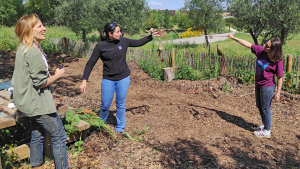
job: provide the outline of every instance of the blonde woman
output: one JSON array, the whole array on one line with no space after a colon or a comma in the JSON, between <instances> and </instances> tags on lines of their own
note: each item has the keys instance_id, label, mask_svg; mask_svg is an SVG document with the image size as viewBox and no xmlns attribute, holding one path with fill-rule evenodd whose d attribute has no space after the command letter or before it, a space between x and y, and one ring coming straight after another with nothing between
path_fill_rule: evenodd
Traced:
<instances>
[{"instance_id":1,"label":"blonde woman","mask_svg":"<svg viewBox=\"0 0 300 169\"><path fill-rule=\"evenodd\" d=\"M40 45L40 42L45 39L45 33L46 29L36 14L32 14L30 15L22 16L17 22L15 29L15 32L19 39L20 44L17 50L15 62L15 67L12 79L12 84L14 88L13 95L13 100L18 110L28 117L30 118L32 128L30 148L30 163L33 168L43 168L43 149L44 137L46 132L50 133L53 146L53 154L54 156L56 169L67 169L68 165L66 147L66 133L64 127L58 114L51 94L49 86L56 80L65 75L65 69L56 69L55 73L52 77L48 70L47 56L43 51Z\"/></svg>"}]
</instances>

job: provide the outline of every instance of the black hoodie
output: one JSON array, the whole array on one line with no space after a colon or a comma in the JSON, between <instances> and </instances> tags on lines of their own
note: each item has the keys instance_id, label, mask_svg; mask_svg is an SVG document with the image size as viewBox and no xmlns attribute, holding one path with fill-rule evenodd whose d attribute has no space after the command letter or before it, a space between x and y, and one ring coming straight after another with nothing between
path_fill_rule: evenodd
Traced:
<instances>
[{"instance_id":1,"label":"black hoodie","mask_svg":"<svg viewBox=\"0 0 300 169\"><path fill-rule=\"evenodd\" d=\"M111 40L109 39L105 41L100 41L95 47L92 54L85 67L84 72L82 79L88 80L90 74L93 68L99 59L100 58L103 62L103 78L116 81L114 80L120 80L130 75L130 70L128 67L126 60L126 54L128 47L138 47L143 45L147 43L153 39L151 34L148 36L143 38L139 40L134 40L126 38L125 38L121 36L119 40Z\"/></svg>"}]
</instances>

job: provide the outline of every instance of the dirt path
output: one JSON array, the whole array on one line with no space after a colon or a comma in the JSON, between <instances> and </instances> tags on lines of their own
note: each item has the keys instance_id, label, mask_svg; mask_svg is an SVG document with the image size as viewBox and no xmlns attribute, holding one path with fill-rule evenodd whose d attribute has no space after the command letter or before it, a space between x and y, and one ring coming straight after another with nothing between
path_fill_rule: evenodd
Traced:
<instances>
[{"instance_id":1,"label":"dirt path","mask_svg":"<svg viewBox=\"0 0 300 169\"><path fill-rule=\"evenodd\" d=\"M277 103L273 102L271 108L273 121L272 126L272 139L258 139L252 133L252 128L261 123L258 111L255 105L255 99L253 94L240 98L238 96L253 92L254 85L244 86L240 84L238 79L228 76L227 78L221 77L207 81L189 81L181 80L168 83L155 81L150 77L135 63L128 62L131 72L131 83L127 97L126 126L125 131L135 138L139 138L135 131L140 131L150 125L147 134L140 136L140 141L131 141L119 135L117 142L112 142L104 132L95 132L84 141L83 151L76 164L77 168L211 168L299 168L300 146L299 115L299 97L284 92L281 101ZM86 93L82 94L79 91L80 79L87 59L69 57L65 60L67 73L65 78L60 80L52 86L54 90L53 96L57 98L64 96L65 103L74 108L99 109L101 100L100 84L102 75L102 65L101 60L97 63L92 72L89 80ZM108 123L111 128L116 124L115 117L116 108L113 100ZM75 166L75 159L70 159L70 166ZM54 67L57 63L50 59L50 65ZM212 86L212 93L208 89L207 84Z\"/></svg>"}]
</instances>

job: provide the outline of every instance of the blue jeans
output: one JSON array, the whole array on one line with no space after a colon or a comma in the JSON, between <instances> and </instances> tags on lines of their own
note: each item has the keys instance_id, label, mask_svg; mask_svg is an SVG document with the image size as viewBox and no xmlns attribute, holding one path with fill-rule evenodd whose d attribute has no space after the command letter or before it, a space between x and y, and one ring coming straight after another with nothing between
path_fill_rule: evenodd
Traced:
<instances>
[{"instance_id":1,"label":"blue jeans","mask_svg":"<svg viewBox=\"0 0 300 169\"><path fill-rule=\"evenodd\" d=\"M51 136L52 144L53 148L53 152L55 163L56 169L67 169L69 168L67 159L66 142L67 139L65 129L59 116L57 113L51 113L53 114L49 114L31 117L30 119L32 128L30 148L30 165L33 167L41 166L43 163L43 150L44 138L47 131Z\"/></svg>"},{"instance_id":2,"label":"blue jeans","mask_svg":"<svg viewBox=\"0 0 300 169\"><path fill-rule=\"evenodd\" d=\"M272 120L270 108L274 91L275 91L275 84L274 86L268 87L257 87L256 85L255 90L256 101L257 109L258 107L262 120L263 125L264 123L264 129L266 130L270 130L271 126L271 120Z\"/></svg>"},{"instance_id":3,"label":"blue jeans","mask_svg":"<svg viewBox=\"0 0 300 169\"><path fill-rule=\"evenodd\" d=\"M108 117L111 104L115 92L116 90L116 106L117 110L116 115L117 125L115 126L116 132L123 132L126 124L125 119L125 114L126 108L125 108L127 92L129 87L130 82L130 78L129 76L125 78L117 81L114 81L106 79L102 79L101 88L101 99L102 101L100 109L99 116L101 118L106 122Z\"/></svg>"}]
</instances>

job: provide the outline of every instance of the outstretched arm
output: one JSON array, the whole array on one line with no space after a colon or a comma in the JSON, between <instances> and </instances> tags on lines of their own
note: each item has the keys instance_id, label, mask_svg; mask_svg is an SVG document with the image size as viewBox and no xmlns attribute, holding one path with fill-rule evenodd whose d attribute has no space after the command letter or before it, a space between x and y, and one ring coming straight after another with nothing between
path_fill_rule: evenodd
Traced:
<instances>
[{"instance_id":1,"label":"outstretched arm","mask_svg":"<svg viewBox=\"0 0 300 169\"><path fill-rule=\"evenodd\" d=\"M244 46L248 48L252 48L251 47L252 44L249 42L245 40L240 39L235 37L231 34L228 34L227 37L232 39Z\"/></svg>"},{"instance_id":2,"label":"outstretched arm","mask_svg":"<svg viewBox=\"0 0 300 169\"><path fill-rule=\"evenodd\" d=\"M157 36L161 36L162 32L154 32L153 34L138 40L136 40L128 39L129 43L129 47L138 47L142 46L147 43L151 41L152 39L153 41L153 37Z\"/></svg>"},{"instance_id":3,"label":"outstretched arm","mask_svg":"<svg viewBox=\"0 0 300 169\"><path fill-rule=\"evenodd\" d=\"M145 44L149 42L153 39L152 35L148 35L150 36L147 36L141 39L137 40L127 39L129 42L129 47L139 47L144 45Z\"/></svg>"}]
</instances>

